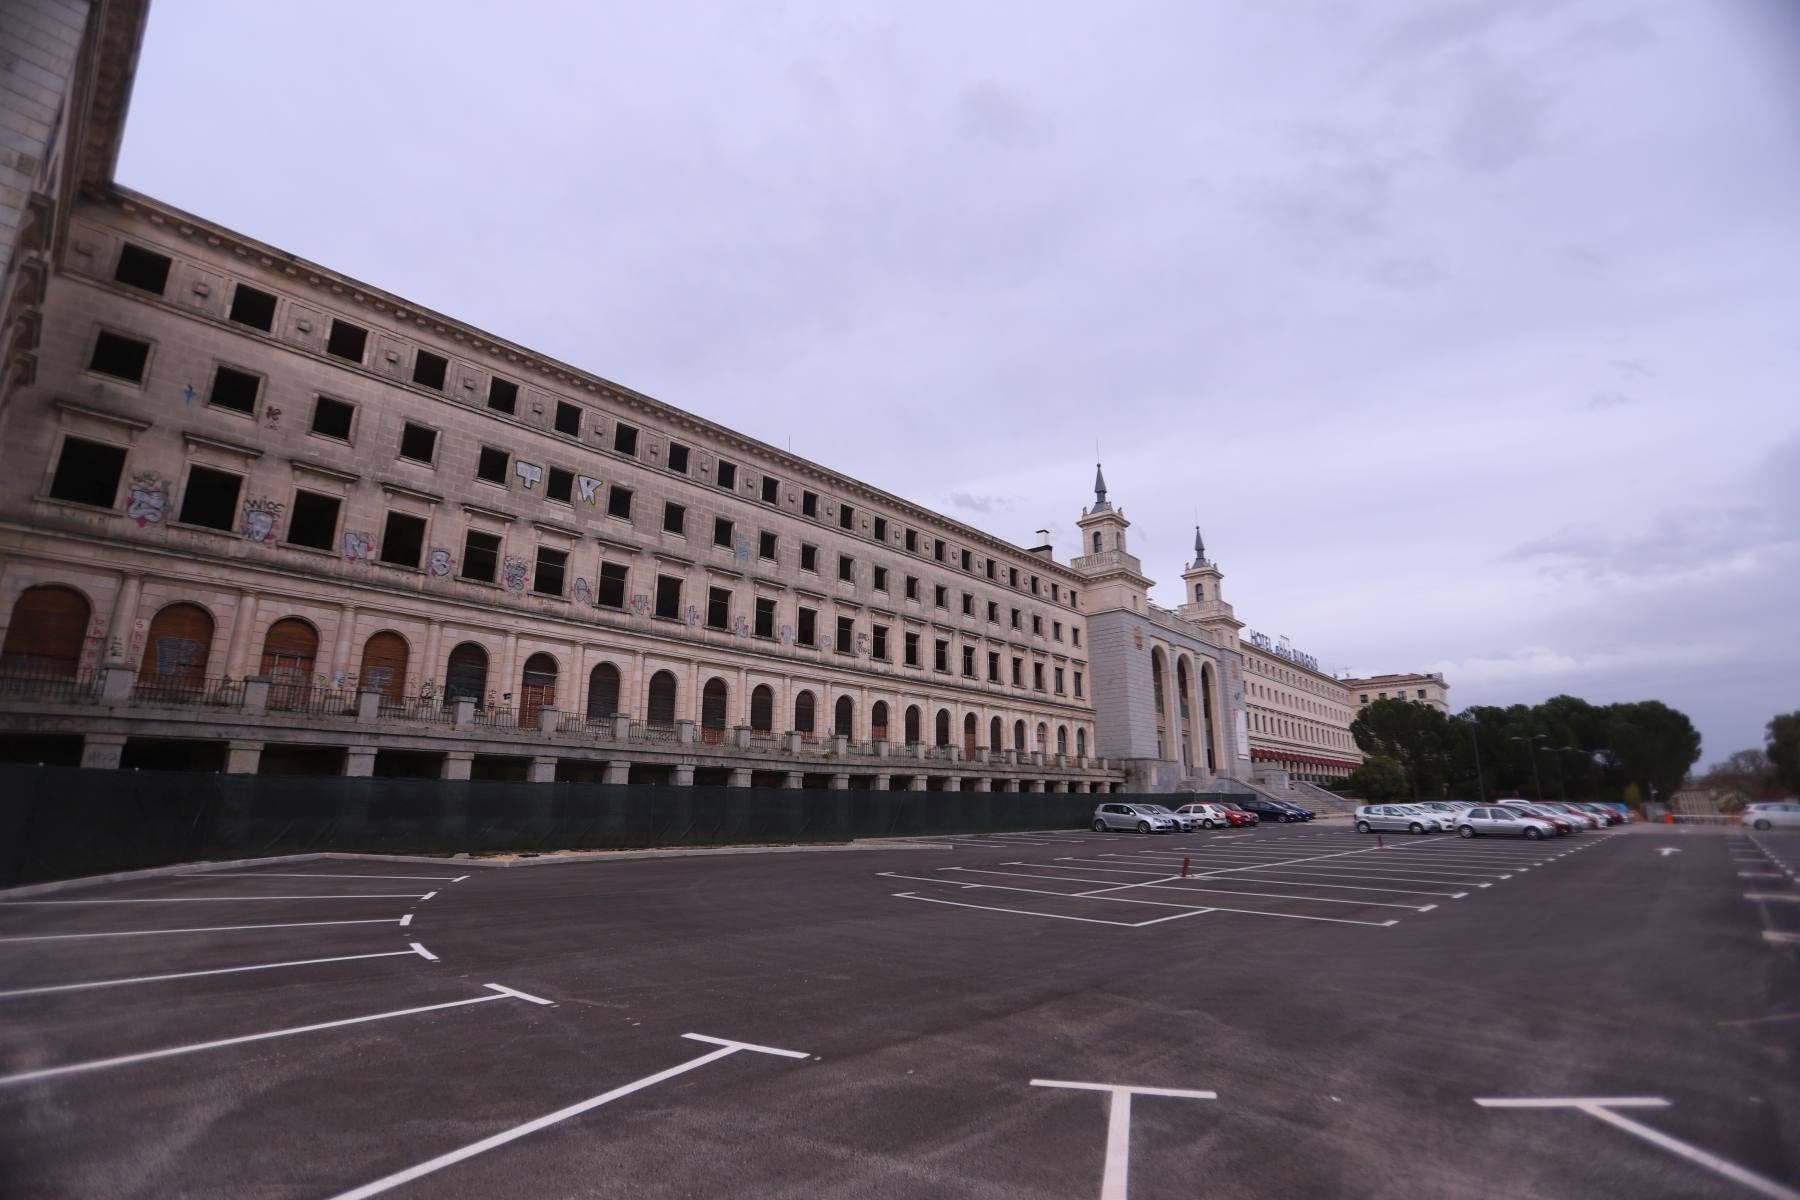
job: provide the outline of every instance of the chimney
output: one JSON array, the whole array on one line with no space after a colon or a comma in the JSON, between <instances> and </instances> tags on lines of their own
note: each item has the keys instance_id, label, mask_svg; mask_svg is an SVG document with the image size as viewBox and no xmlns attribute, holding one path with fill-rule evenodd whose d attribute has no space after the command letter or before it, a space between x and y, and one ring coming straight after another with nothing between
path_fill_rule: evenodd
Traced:
<instances>
[{"instance_id":1,"label":"chimney","mask_svg":"<svg viewBox=\"0 0 1800 1200\"><path fill-rule=\"evenodd\" d=\"M1048 529L1039 529L1037 533L1037 545L1029 549L1031 553L1047 558L1053 557L1050 535Z\"/></svg>"}]
</instances>

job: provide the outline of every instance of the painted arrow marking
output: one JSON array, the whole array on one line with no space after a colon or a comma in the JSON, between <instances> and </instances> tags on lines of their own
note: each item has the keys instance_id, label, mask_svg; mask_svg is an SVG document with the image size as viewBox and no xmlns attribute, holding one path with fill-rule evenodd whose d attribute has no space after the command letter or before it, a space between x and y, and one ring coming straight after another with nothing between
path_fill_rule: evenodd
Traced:
<instances>
[{"instance_id":1,"label":"painted arrow marking","mask_svg":"<svg viewBox=\"0 0 1800 1200\"><path fill-rule=\"evenodd\" d=\"M1673 854L1678 854L1682 851L1678 848L1665 847L1657 849L1660 856L1666 857Z\"/></svg>"}]
</instances>

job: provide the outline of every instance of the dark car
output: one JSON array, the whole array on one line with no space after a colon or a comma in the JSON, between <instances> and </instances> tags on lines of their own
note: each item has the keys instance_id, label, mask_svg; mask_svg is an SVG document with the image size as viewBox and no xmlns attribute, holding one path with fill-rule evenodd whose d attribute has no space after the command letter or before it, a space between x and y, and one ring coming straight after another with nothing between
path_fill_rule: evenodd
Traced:
<instances>
[{"instance_id":1,"label":"dark car","mask_svg":"<svg viewBox=\"0 0 1800 1200\"><path fill-rule=\"evenodd\" d=\"M1245 810L1255 813L1263 820L1275 822L1297 822L1304 819L1297 810L1283 803L1257 797L1237 801L1238 805Z\"/></svg>"},{"instance_id":2,"label":"dark car","mask_svg":"<svg viewBox=\"0 0 1800 1200\"><path fill-rule=\"evenodd\" d=\"M1294 803L1285 801L1280 803L1297 815L1300 820L1305 821L1310 821L1317 815L1314 811Z\"/></svg>"}]
</instances>

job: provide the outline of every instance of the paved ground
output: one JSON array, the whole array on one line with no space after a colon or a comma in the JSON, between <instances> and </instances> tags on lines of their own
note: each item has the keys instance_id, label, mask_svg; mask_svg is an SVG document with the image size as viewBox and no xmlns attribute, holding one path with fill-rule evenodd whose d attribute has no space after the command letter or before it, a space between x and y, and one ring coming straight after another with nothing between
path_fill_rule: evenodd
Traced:
<instances>
[{"instance_id":1,"label":"paved ground","mask_svg":"<svg viewBox=\"0 0 1800 1200\"><path fill-rule=\"evenodd\" d=\"M332 861L176 875L0 901L0 1194L18 1197L1139 1197L1711 1198L1800 1195L1800 949L1765 933L1794 932L1800 835L1646 828L1544 843L1360 835L1319 825L1168 837L1074 833L945 839L921 848L580 863L522 868ZM1633 1102L1557 1109L1476 1102L1596 1098Z\"/></svg>"}]
</instances>

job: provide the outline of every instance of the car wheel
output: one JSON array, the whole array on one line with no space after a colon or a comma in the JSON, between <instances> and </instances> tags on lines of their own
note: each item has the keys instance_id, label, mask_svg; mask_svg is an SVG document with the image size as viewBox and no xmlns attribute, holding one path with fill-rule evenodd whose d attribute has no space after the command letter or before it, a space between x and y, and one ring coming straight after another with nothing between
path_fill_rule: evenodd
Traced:
<instances>
[{"instance_id":1,"label":"car wheel","mask_svg":"<svg viewBox=\"0 0 1800 1200\"><path fill-rule=\"evenodd\" d=\"M1542 831L1534 827L1527 827L1524 831L1524 837L1529 840L1540 840L1543 836Z\"/></svg>"},{"instance_id":2,"label":"car wheel","mask_svg":"<svg viewBox=\"0 0 1800 1200\"><path fill-rule=\"evenodd\" d=\"M1414 834L1423 834L1425 830L1422 824L1416 821L1409 824L1409 831Z\"/></svg>"},{"instance_id":3,"label":"car wheel","mask_svg":"<svg viewBox=\"0 0 1800 1200\"><path fill-rule=\"evenodd\" d=\"M1150 824L1146 821L1141 821L1136 825L1137 831L1141 834L1148 834L1152 832Z\"/></svg>"},{"instance_id":4,"label":"car wheel","mask_svg":"<svg viewBox=\"0 0 1800 1200\"><path fill-rule=\"evenodd\" d=\"M1107 832L1109 827L1105 821L1097 818L1093 823L1092 827L1094 831L1102 833Z\"/></svg>"},{"instance_id":5,"label":"car wheel","mask_svg":"<svg viewBox=\"0 0 1800 1200\"><path fill-rule=\"evenodd\" d=\"M1209 818L1202 822L1203 829L1210 830L1215 829L1215 822Z\"/></svg>"},{"instance_id":6,"label":"car wheel","mask_svg":"<svg viewBox=\"0 0 1800 1200\"><path fill-rule=\"evenodd\" d=\"M1759 831L1769 831L1772 827L1772 823L1763 819L1759 819L1753 823L1753 828Z\"/></svg>"},{"instance_id":7,"label":"car wheel","mask_svg":"<svg viewBox=\"0 0 1800 1200\"><path fill-rule=\"evenodd\" d=\"M1476 836L1476 831L1472 826L1464 825L1457 831L1462 838L1472 838Z\"/></svg>"},{"instance_id":8,"label":"car wheel","mask_svg":"<svg viewBox=\"0 0 1800 1200\"><path fill-rule=\"evenodd\" d=\"M1356 831L1362 834L1367 834L1372 832L1372 826L1365 820L1359 820L1356 825Z\"/></svg>"}]
</instances>

